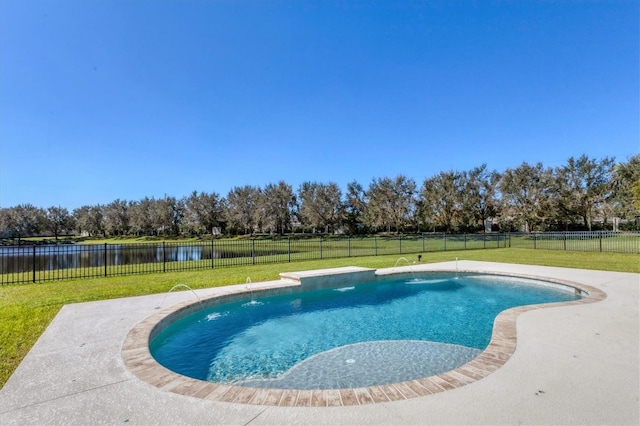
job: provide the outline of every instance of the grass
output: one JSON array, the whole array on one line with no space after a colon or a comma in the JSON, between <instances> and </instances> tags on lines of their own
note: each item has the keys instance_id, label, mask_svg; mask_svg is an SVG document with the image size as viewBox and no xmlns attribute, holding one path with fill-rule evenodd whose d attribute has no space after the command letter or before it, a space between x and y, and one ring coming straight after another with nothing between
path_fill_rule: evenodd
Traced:
<instances>
[{"instance_id":1,"label":"grass","mask_svg":"<svg viewBox=\"0 0 640 426\"><path fill-rule=\"evenodd\" d=\"M376 256L341 258L260 265L255 265L188 271L57 281L38 284L9 285L0 287L0 388L3 386L51 321L65 304L93 301L166 292L177 283L183 283L194 289L245 283L248 276L254 282L278 279L279 272L285 272L345 266L358 266L376 268L392 267L399 258L398 254ZM640 273L640 263L636 254L580 252L508 248L510 249L470 250L422 253L422 263L431 263L459 259L510 263ZM416 254L403 255L412 262L417 259Z\"/></svg>"}]
</instances>

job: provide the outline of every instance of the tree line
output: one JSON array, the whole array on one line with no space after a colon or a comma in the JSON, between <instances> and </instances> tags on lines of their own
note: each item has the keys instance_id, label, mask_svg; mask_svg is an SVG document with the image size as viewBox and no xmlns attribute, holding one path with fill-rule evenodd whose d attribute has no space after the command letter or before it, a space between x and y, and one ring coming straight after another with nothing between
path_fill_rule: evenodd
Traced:
<instances>
[{"instance_id":1,"label":"tree line","mask_svg":"<svg viewBox=\"0 0 640 426\"><path fill-rule=\"evenodd\" d=\"M640 215L640 153L618 164L613 157L596 159L583 155L578 158L571 157L561 167L551 168L525 162L501 173L487 168L486 164L466 171L445 171L425 179L419 187L414 179L403 175L373 179L366 188L356 181L349 183L344 191L334 182L304 182L295 191L287 182L270 183L262 187L248 185L231 189L225 197L217 193L195 192L181 198L166 196L162 198L147 197L138 201L116 200L108 204L86 205L72 211L60 206L41 208L26 204L0 209L0 235L4 238L19 238L38 235L85 235L97 237L132 236L164 236L249 235L257 233L284 234L295 232L310 232L360 234L379 232L478 232L487 230L506 231L589 230L611 227L614 218L630 229L637 229Z\"/></svg>"}]
</instances>

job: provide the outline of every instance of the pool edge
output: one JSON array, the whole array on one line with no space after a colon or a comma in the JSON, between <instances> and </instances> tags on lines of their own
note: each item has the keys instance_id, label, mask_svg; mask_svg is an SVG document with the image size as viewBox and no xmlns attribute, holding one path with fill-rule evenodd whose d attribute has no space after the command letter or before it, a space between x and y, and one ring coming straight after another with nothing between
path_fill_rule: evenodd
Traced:
<instances>
[{"instance_id":1,"label":"pool edge","mask_svg":"<svg viewBox=\"0 0 640 426\"><path fill-rule=\"evenodd\" d=\"M361 405L410 399L451 390L473 383L486 377L502 367L515 352L517 345L516 321L521 314L533 310L598 302L606 298L606 293L596 288L576 282L526 274L485 271L467 269L463 270L442 270L438 272L457 272L489 274L538 279L574 288L580 291L583 296L581 300L515 307L501 312L495 319L490 342L486 349L475 359L455 369L436 375L392 384L349 389L309 390L271 389L243 387L219 384L186 377L167 369L155 361L149 350L149 343L156 326L166 317L194 305L194 301L184 302L150 315L130 330L122 347L121 355L127 369L141 380L155 387L178 394L197 398L242 404L289 407L321 407ZM380 270L380 275L387 275L415 270L405 267ZM248 289L239 289L213 297L222 298L246 294ZM268 287L272 289L297 286L293 283L284 281L280 285Z\"/></svg>"}]
</instances>

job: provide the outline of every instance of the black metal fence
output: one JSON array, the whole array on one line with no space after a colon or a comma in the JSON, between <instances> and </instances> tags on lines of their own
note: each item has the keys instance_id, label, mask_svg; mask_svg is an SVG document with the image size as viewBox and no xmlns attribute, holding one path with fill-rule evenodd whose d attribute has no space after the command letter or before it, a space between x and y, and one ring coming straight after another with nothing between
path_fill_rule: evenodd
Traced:
<instances>
[{"instance_id":1,"label":"black metal fence","mask_svg":"<svg viewBox=\"0 0 640 426\"><path fill-rule=\"evenodd\" d=\"M599 231L595 232L564 232L517 234L492 233L486 234L429 234L394 236L356 237L335 237L229 240L215 240L203 242L173 242L130 244L75 244L0 246L0 285L79 278L86 278L238 266L336 258L418 253L439 251L514 247L534 249L635 253L640 253L640 232L624 232Z\"/></svg>"},{"instance_id":2,"label":"black metal fence","mask_svg":"<svg viewBox=\"0 0 640 426\"><path fill-rule=\"evenodd\" d=\"M467 234L461 235L439 234L422 234L418 235L359 237L334 237L228 240L213 240L205 242L172 242L129 244L75 244L0 246L0 284L36 282L77 278L99 277L249 265L350 257L416 253L434 251L508 247L508 234Z\"/></svg>"},{"instance_id":3,"label":"black metal fence","mask_svg":"<svg viewBox=\"0 0 640 426\"><path fill-rule=\"evenodd\" d=\"M586 232L581 232L545 232L524 234L510 234L510 247L552 250L603 252L627 253L636 254L640 253L640 232L635 231L629 232L600 231Z\"/></svg>"}]
</instances>

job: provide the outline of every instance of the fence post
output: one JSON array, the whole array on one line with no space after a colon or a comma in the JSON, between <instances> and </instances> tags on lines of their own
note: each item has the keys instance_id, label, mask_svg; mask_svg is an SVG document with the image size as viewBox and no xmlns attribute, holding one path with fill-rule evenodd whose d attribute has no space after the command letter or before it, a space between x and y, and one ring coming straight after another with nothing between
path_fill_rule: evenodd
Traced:
<instances>
[{"instance_id":1,"label":"fence post","mask_svg":"<svg viewBox=\"0 0 640 426\"><path fill-rule=\"evenodd\" d=\"M348 257L351 257L351 251L350 236L347 236L348 248Z\"/></svg>"},{"instance_id":2,"label":"fence post","mask_svg":"<svg viewBox=\"0 0 640 426\"><path fill-rule=\"evenodd\" d=\"M163 240L162 245L163 251L162 249L163 254L162 258L163 264L163 272L166 272L166 242L164 241Z\"/></svg>"},{"instance_id":3,"label":"fence post","mask_svg":"<svg viewBox=\"0 0 640 426\"><path fill-rule=\"evenodd\" d=\"M377 256L377 238L374 234L374 255Z\"/></svg>"},{"instance_id":4,"label":"fence post","mask_svg":"<svg viewBox=\"0 0 640 426\"><path fill-rule=\"evenodd\" d=\"M251 251L252 259L252 263L254 266L256 261L255 254L255 239L252 239L251 242Z\"/></svg>"},{"instance_id":5,"label":"fence post","mask_svg":"<svg viewBox=\"0 0 640 426\"><path fill-rule=\"evenodd\" d=\"M483 233L483 249L486 249L486 233Z\"/></svg>"},{"instance_id":6,"label":"fence post","mask_svg":"<svg viewBox=\"0 0 640 426\"><path fill-rule=\"evenodd\" d=\"M288 262L291 262L291 238L292 237L288 236Z\"/></svg>"},{"instance_id":7,"label":"fence post","mask_svg":"<svg viewBox=\"0 0 640 426\"><path fill-rule=\"evenodd\" d=\"M567 240L566 231L563 231L563 247L565 251L567 250L567 246L566 242Z\"/></svg>"},{"instance_id":8,"label":"fence post","mask_svg":"<svg viewBox=\"0 0 640 426\"><path fill-rule=\"evenodd\" d=\"M448 250L447 249L447 243L446 236L446 232L444 232L443 235L444 247L444 251Z\"/></svg>"},{"instance_id":9,"label":"fence post","mask_svg":"<svg viewBox=\"0 0 640 426\"><path fill-rule=\"evenodd\" d=\"M104 275L106 278L108 274L107 267L107 258L108 260L107 251L107 243L105 243L104 244L103 262L104 264Z\"/></svg>"},{"instance_id":10,"label":"fence post","mask_svg":"<svg viewBox=\"0 0 640 426\"><path fill-rule=\"evenodd\" d=\"M322 237L320 237L319 240L320 259L323 259L322 244Z\"/></svg>"},{"instance_id":11,"label":"fence post","mask_svg":"<svg viewBox=\"0 0 640 426\"><path fill-rule=\"evenodd\" d=\"M467 236L466 231L463 235L464 239L464 250L468 249L467 248Z\"/></svg>"},{"instance_id":12,"label":"fence post","mask_svg":"<svg viewBox=\"0 0 640 426\"><path fill-rule=\"evenodd\" d=\"M424 253L425 249L425 238L424 233L421 234L422 242L422 250Z\"/></svg>"},{"instance_id":13,"label":"fence post","mask_svg":"<svg viewBox=\"0 0 640 426\"><path fill-rule=\"evenodd\" d=\"M399 254L402 254L402 237L400 234L399 239Z\"/></svg>"},{"instance_id":14,"label":"fence post","mask_svg":"<svg viewBox=\"0 0 640 426\"><path fill-rule=\"evenodd\" d=\"M36 281L36 245L34 244L32 248L33 262L32 260L33 272L33 283L37 282Z\"/></svg>"},{"instance_id":15,"label":"fence post","mask_svg":"<svg viewBox=\"0 0 640 426\"><path fill-rule=\"evenodd\" d=\"M212 237L211 244L211 267L213 270L215 266L214 261L214 252L215 254L214 247L214 241Z\"/></svg>"},{"instance_id":16,"label":"fence post","mask_svg":"<svg viewBox=\"0 0 640 426\"><path fill-rule=\"evenodd\" d=\"M599 231L599 251L601 252L603 251L602 246L602 235L603 231Z\"/></svg>"},{"instance_id":17,"label":"fence post","mask_svg":"<svg viewBox=\"0 0 640 426\"><path fill-rule=\"evenodd\" d=\"M533 235L534 249L538 248L537 247L536 240L536 234L534 231Z\"/></svg>"}]
</instances>

